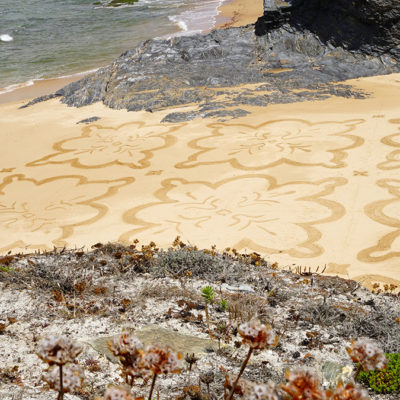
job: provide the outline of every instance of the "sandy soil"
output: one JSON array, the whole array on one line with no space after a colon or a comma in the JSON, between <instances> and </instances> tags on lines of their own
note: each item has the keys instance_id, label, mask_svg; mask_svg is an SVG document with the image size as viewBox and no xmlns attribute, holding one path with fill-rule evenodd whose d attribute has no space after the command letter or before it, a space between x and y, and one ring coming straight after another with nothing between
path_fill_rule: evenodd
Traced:
<instances>
[{"instance_id":1,"label":"sandy soil","mask_svg":"<svg viewBox=\"0 0 400 400\"><path fill-rule=\"evenodd\" d=\"M370 287L376 283L400 285L399 256L399 231L400 182L398 178L400 137L400 74L354 80L347 82L370 93L366 100L334 98L319 102L308 102L248 109L252 114L239 119L224 121L197 119L188 124L159 124L160 119L170 110L156 113L116 111L99 104L77 109L64 106L57 99L20 110L23 101L0 105L1 164L0 169L0 252L87 246L97 242L118 241L129 244L136 237L145 242L153 240L162 247L168 247L176 235L203 248L215 245L220 249L234 247L241 251L257 251L282 267L301 266L325 268L325 272L355 279ZM80 120L95 116L102 118L90 124L76 124Z\"/></svg>"}]
</instances>

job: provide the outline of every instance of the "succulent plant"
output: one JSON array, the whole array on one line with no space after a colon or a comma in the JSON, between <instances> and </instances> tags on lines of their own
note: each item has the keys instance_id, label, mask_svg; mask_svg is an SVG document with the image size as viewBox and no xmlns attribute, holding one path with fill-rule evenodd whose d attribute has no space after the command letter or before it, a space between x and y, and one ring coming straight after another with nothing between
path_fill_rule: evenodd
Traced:
<instances>
[{"instance_id":1,"label":"succulent plant","mask_svg":"<svg viewBox=\"0 0 400 400\"><path fill-rule=\"evenodd\" d=\"M368 371L361 371L358 377L359 381L367 385L376 392L381 393L391 393L400 392L400 353L387 353L386 356L388 360L387 368L378 370Z\"/></svg>"}]
</instances>

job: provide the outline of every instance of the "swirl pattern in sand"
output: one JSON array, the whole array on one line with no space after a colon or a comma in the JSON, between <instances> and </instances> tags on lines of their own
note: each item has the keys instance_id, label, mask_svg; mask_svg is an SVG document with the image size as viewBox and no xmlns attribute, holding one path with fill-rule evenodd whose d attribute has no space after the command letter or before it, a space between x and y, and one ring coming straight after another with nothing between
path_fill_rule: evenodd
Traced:
<instances>
[{"instance_id":1,"label":"swirl pattern in sand","mask_svg":"<svg viewBox=\"0 0 400 400\"><path fill-rule=\"evenodd\" d=\"M135 180L131 178L112 180L91 181L81 176L76 175L62 176L50 178L39 181L18 174L5 177L0 185L0 224L2 231L2 251L15 247L41 247L48 248L50 244L57 246L67 245L66 239L73 235L75 228L81 225L89 225L102 218L107 211L107 207L102 204L102 200L116 193L120 187L131 183ZM22 197L21 193L26 193Z\"/></svg>"},{"instance_id":2,"label":"swirl pattern in sand","mask_svg":"<svg viewBox=\"0 0 400 400\"><path fill-rule=\"evenodd\" d=\"M400 96L400 80L381 77L391 83L382 83L383 92L364 100L342 99L267 107L238 119L225 121L196 119L188 123L160 124L161 120L170 110L153 113L116 111L97 104L79 109L70 108L54 100L21 110L15 105L0 106L2 153L0 165L0 251L30 251L37 249L51 249L55 246L89 246L100 241L121 241L129 245L136 237L143 243L154 241L161 247L167 248L178 234L185 241L204 249L214 245L218 248L234 247L241 252L256 251L284 268L301 265L335 274L345 277L355 277L369 287L377 283L400 282L400 180L398 176L400 165L400 113L393 105ZM75 123L95 115L101 118L84 126Z\"/></svg>"},{"instance_id":3,"label":"swirl pattern in sand","mask_svg":"<svg viewBox=\"0 0 400 400\"><path fill-rule=\"evenodd\" d=\"M282 120L267 121L257 126L233 123L229 124L211 124L212 131L210 136L208 133L190 142L189 147L197 151L182 163L177 164L177 168L187 168L205 164L217 164L225 162L229 163L235 168L246 170L259 170L285 163L298 166L323 166L329 168L337 168L345 166L344 160L347 156L346 150L360 146L364 142L361 137L348 134L358 125L363 123L363 120L350 120L341 122L329 121L314 123L303 120L288 119Z\"/></svg>"},{"instance_id":4,"label":"swirl pattern in sand","mask_svg":"<svg viewBox=\"0 0 400 400\"><path fill-rule=\"evenodd\" d=\"M324 251L317 243L322 234L315 226L335 220L344 215L344 208L338 203L324 199L324 196L331 194L337 186L345 184L346 180L342 178L322 180L316 182L302 183L296 182L278 185L274 178L266 175L248 175L213 183L197 181L192 182L177 178L163 181L162 188L155 193L160 202L137 207L125 213L124 218L127 222L138 223L150 231L155 241L161 241L163 236L172 237L178 233L184 237L191 237L195 242L202 241L205 237L220 248L226 246L226 240L238 247L242 243L251 244L252 249L266 253L286 253L295 257L316 257ZM134 231L120 238L126 241L135 237L136 232Z\"/></svg>"},{"instance_id":5,"label":"swirl pattern in sand","mask_svg":"<svg viewBox=\"0 0 400 400\"><path fill-rule=\"evenodd\" d=\"M57 152L44 157L41 159L28 164L28 166L36 166L46 164L54 164L71 163L72 166L78 168L94 168L105 167L113 165L123 165L133 168L145 168L150 166L150 161L156 151L165 148L169 147L176 142L176 138L168 133L177 129L173 127L157 126L147 126L142 122L134 122L115 127L109 127L98 125L93 125L83 128L81 136L68 138L54 144L54 148Z\"/></svg>"}]
</instances>

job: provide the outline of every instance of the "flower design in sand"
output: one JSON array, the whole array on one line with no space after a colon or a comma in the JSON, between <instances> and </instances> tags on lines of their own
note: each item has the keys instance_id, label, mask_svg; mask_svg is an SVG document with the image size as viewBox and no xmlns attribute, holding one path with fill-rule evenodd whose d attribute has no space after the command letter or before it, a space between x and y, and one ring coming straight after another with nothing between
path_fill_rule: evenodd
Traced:
<instances>
[{"instance_id":1,"label":"flower design in sand","mask_svg":"<svg viewBox=\"0 0 400 400\"><path fill-rule=\"evenodd\" d=\"M382 188L387 190L391 196L390 198L378 201L368 204L365 208L365 212L368 217L377 222L388 227L388 231L377 240L376 244L359 252L357 258L363 262L373 262L386 261L393 258L400 258L400 180L396 179L382 179L377 181L377 185Z\"/></svg>"},{"instance_id":2,"label":"flower design in sand","mask_svg":"<svg viewBox=\"0 0 400 400\"><path fill-rule=\"evenodd\" d=\"M126 178L115 180L105 180L91 181L84 177L75 175L55 177L40 181L18 174L6 177L0 184L0 235L2 251L15 247L30 247L35 248L40 247L51 248L55 245L62 246L66 244L65 239L73 234L75 227L82 225L88 225L96 221L106 214L108 209L101 200L114 194L122 187L134 182L134 178Z\"/></svg>"},{"instance_id":3,"label":"flower design in sand","mask_svg":"<svg viewBox=\"0 0 400 400\"><path fill-rule=\"evenodd\" d=\"M400 127L399 128L399 132L386 136L381 140L382 143L395 149L395 150L386 155L386 161L382 162L378 164L378 168L384 170L391 170L400 168ZM400 119L392 119L388 121L391 123L400 125Z\"/></svg>"},{"instance_id":4,"label":"flower design in sand","mask_svg":"<svg viewBox=\"0 0 400 400\"><path fill-rule=\"evenodd\" d=\"M266 253L285 253L297 257L314 257L324 253L322 248L318 243L321 233L316 226L339 218L346 212L339 203L324 198L334 191L336 187L347 182L345 178L332 178L311 182L292 182L279 185L274 178L266 175L247 175L242 177L227 179L214 184L202 181L192 182L179 178L162 181L162 188L154 194L160 201L133 208L124 214L124 221L136 225L136 229L131 230L119 238L125 241L132 240L138 233L145 231L157 242L180 235L186 240L195 243L215 244L219 248L233 246L240 250L245 248Z\"/></svg>"},{"instance_id":5,"label":"flower design in sand","mask_svg":"<svg viewBox=\"0 0 400 400\"><path fill-rule=\"evenodd\" d=\"M285 119L270 121L255 126L242 124L216 123L208 125L212 129L212 133L197 138L189 143L189 147L196 151L185 161L177 164L176 168L189 168L204 165L224 163L229 163L236 168L246 170L259 170L285 163L304 166L322 166L328 168L338 168L346 165L343 160L347 157L346 151L364 144L361 137L348 134L357 128L364 121L360 119L337 122L338 121L327 121L316 123L298 119Z\"/></svg>"},{"instance_id":6,"label":"flower design in sand","mask_svg":"<svg viewBox=\"0 0 400 400\"><path fill-rule=\"evenodd\" d=\"M40 159L27 164L27 166L36 166L50 164L58 164L69 163L73 166L79 168L96 168L105 167L113 165L123 165L130 168L139 169L147 168L151 165L150 161L156 151L172 146L176 142L176 138L170 133L179 128L176 127L168 127L161 125L153 125L149 126L142 122L132 122L116 127L109 127L93 124L82 128L82 135L66 139L58 142L54 144L55 153L46 156Z\"/></svg>"}]
</instances>

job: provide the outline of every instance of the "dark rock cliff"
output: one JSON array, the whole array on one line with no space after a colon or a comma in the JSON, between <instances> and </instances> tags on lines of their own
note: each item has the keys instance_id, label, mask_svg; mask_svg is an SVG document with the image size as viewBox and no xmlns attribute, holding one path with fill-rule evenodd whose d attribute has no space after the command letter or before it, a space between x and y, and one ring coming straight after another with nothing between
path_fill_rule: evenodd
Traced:
<instances>
[{"instance_id":1,"label":"dark rock cliff","mask_svg":"<svg viewBox=\"0 0 400 400\"><path fill-rule=\"evenodd\" d=\"M371 55L390 54L400 61L400 0L289 0L282 2L271 0L264 0L265 15L260 18L256 25L256 33L261 35L270 30L271 24L274 28L278 24L288 23L300 30L306 29L314 33L325 43L329 43L334 46L341 46L350 50L359 50Z\"/></svg>"},{"instance_id":2,"label":"dark rock cliff","mask_svg":"<svg viewBox=\"0 0 400 400\"><path fill-rule=\"evenodd\" d=\"M79 107L101 101L109 107L133 111L140 110L155 110L172 106L197 105L196 111L174 113L166 117L165 121L180 121L193 119L197 116L208 117L234 117L244 115L245 111L239 107L247 105L265 106L269 104L322 99L332 95L347 97L361 97L365 95L337 82L352 78L400 72L399 57L399 18L400 0L294 0L285 2L264 0L265 14L256 24L245 27L216 30L208 34L149 40L122 55L111 64L77 82L72 83L56 93L66 104Z\"/></svg>"}]
</instances>

